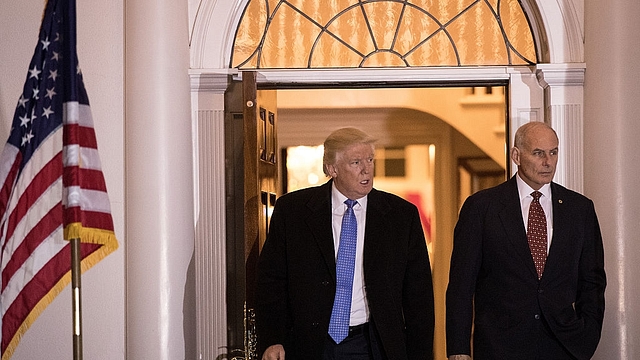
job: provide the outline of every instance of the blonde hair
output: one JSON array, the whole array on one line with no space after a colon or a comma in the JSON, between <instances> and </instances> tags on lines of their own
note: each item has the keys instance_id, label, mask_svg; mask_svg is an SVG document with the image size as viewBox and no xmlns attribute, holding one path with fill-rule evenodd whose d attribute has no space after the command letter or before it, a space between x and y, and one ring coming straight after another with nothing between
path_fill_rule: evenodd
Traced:
<instances>
[{"instance_id":1,"label":"blonde hair","mask_svg":"<svg viewBox=\"0 0 640 360\"><path fill-rule=\"evenodd\" d=\"M345 150L347 147L358 144L368 144L372 145L377 140L364 132L356 128L350 127L339 129L331 133L326 139L324 143L323 168L323 172L328 176L327 165L333 165L336 161L337 154Z\"/></svg>"}]
</instances>

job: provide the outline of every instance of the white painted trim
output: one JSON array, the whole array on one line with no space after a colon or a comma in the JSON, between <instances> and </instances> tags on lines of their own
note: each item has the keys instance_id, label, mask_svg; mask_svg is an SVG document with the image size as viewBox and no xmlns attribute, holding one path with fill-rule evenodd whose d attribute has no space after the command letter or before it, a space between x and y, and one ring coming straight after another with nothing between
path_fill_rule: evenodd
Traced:
<instances>
[{"instance_id":1,"label":"white painted trim","mask_svg":"<svg viewBox=\"0 0 640 360\"><path fill-rule=\"evenodd\" d=\"M225 197L224 110L199 110L193 114L196 119L198 149L194 155L203 160L197 163L196 169L198 174L197 204L195 235L196 307L197 335L196 333L197 353L200 359L217 359L222 354L226 353L227 340L226 265L226 228L224 220L226 201Z\"/></svg>"},{"instance_id":2,"label":"white painted trim","mask_svg":"<svg viewBox=\"0 0 640 360\"><path fill-rule=\"evenodd\" d=\"M191 69L214 68L223 69L229 67L230 58L237 27L239 23L244 10L250 0L202 0L198 2L199 9L195 16L190 42L191 50Z\"/></svg>"},{"instance_id":3,"label":"white painted trim","mask_svg":"<svg viewBox=\"0 0 640 360\"><path fill-rule=\"evenodd\" d=\"M282 85L307 84L321 85L347 83L431 83L487 81L508 81L510 90L510 138L518 126L528 121L548 121L554 126L562 143L573 144L566 158L558 164L558 172L561 182L579 191L582 189L582 145L584 61L584 0L522 0L523 7L531 20L541 62L549 63L531 67L479 67L370 69L259 70L258 83L273 83ZM201 120L197 112L211 110L222 117L223 101L212 101L210 97L220 96L225 91L229 75L236 75L238 70L228 69L237 25L249 0L202 0L194 20L191 47L191 85L194 120L198 124ZM222 280L215 278L225 258L224 243L211 254L195 254L203 262L196 274L199 286L213 286L202 293L204 297L224 298L226 290ZM213 327L198 328L198 339L216 339L218 346L226 327L216 323ZM210 229L220 235L225 226L225 211L213 211L209 214ZM198 354L215 354L221 351L213 343L199 343ZM198 301L198 313L211 315L209 303L216 300L205 298ZM196 249L200 252L211 239L199 232L196 237ZM224 186L224 171L213 175L217 186ZM200 208L216 208L211 199L205 200L200 192L196 191L201 201L206 200L209 204L200 204ZM202 171L209 159L196 159ZM210 152L200 153L203 157ZM196 134L202 140L202 134Z\"/></svg>"},{"instance_id":4,"label":"white painted trim","mask_svg":"<svg viewBox=\"0 0 640 360\"><path fill-rule=\"evenodd\" d=\"M562 185L579 192L583 192L583 169L584 157L583 140L584 116L583 112L584 104L584 77L586 68L584 62L574 64L541 64L537 66L536 75L540 84L544 88L545 98L545 120L555 129L558 136L561 150L554 180Z\"/></svg>"},{"instance_id":5,"label":"white painted trim","mask_svg":"<svg viewBox=\"0 0 640 360\"><path fill-rule=\"evenodd\" d=\"M259 70L258 75L258 83L301 84L356 83L384 84L386 82L445 82L509 80L509 67L476 67L470 68L442 67L440 68L404 68L398 69L394 68L376 69L351 68L341 69L301 69L279 70Z\"/></svg>"},{"instance_id":6,"label":"white painted trim","mask_svg":"<svg viewBox=\"0 0 640 360\"><path fill-rule=\"evenodd\" d=\"M585 76L586 64L582 63L568 63L566 64L538 64L536 67L537 71L536 72L538 79L543 86L583 86Z\"/></svg>"},{"instance_id":7,"label":"white painted trim","mask_svg":"<svg viewBox=\"0 0 640 360\"><path fill-rule=\"evenodd\" d=\"M537 0L536 3L539 14L533 13L529 13L530 16L540 19L544 25L546 32L546 38L548 42L549 58L549 63L563 63L584 62L584 29L583 22L579 19L585 15L581 12L576 9L583 9L583 0Z\"/></svg>"}]
</instances>

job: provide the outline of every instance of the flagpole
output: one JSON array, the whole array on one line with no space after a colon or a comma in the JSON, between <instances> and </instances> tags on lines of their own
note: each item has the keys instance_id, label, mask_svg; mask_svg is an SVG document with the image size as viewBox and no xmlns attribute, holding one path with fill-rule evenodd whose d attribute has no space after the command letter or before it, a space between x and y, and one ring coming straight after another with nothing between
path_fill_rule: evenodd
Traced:
<instances>
[{"instance_id":1,"label":"flagpole","mask_svg":"<svg viewBox=\"0 0 640 360\"><path fill-rule=\"evenodd\" d=\"M70 240L71 245L72 283L73 323L73 360L82 360L82 336L81 331L82 327L81 304L81 269L80 262L81 264L80 247L80 238L74 238Z\"/></svg>"},{"instance_id":2,"label":"flagpole","mask_svg":"<svg viewBox=\"0 0 640 360\"><path fill-rule=\"evenodd\" d=\"M72 311L73 321L73 360L82 360L82 331L81 294L80 290L81 284L81 261L82 259L80 251L81 245L81 238L79 236L69 239L71 246L72 292L73 313ZM69 49L68 53L71 57L66 65L72 65L65 69L72 88L78 89L77 80L75 76L75 71L78 65L76 42L76 0L69 0L62 4L66 5L67 9L64 13L63 18L65 21L66 29L67 42L65 44ZM66 14L67 18L64 18Z\"/></svg>"}]
</instances>

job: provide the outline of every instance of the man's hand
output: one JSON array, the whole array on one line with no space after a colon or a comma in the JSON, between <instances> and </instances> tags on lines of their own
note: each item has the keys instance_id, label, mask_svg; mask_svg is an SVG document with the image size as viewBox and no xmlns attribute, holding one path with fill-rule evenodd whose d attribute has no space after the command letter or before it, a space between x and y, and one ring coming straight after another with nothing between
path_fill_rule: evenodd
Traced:
<instances>
[{"instance_id":1,"label":"man's hand","mask_svg":"<svg viewBox=\"0 0 640 360\"><path fill-rule=\"evenodd\" d=\"M283 346L279 344L277 344L271 346L266 349L263 355L262 360L285 360L285 352Z\"/></svg>"},{"instance_id":2,"label":"man's hand","mask_svg":"<svg viewBox=\"0 0 640 360\"><path fill-rule=\"evenodd\" d=\"M467 355L453 355L449 356L448 360L471 360L471 356Z\"/></svg>"}]
</instances>

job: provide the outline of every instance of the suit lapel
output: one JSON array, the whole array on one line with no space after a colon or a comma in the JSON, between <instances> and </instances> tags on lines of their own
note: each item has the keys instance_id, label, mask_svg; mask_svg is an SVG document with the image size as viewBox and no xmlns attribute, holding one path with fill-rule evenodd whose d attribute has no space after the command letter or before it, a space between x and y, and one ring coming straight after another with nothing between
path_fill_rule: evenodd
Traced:
<instances>
[{"instance_id":1,"label":"suit lapel","mask_svg":"<svg viewBox=\"0 0 640 360\"><path fill-rule=\"evenodd\" d=\"M378 252L385 250L385 246L380 242L387 238L386 233L389 228L387 225L387 214L390 209L390 205L383 198L378 190L372 189L368 196L365 230L364 251L364 261L365 269L370 264L377 264L376 259L380 259L382 255Z\"/></svg>"},{"instance_id":2,"label":"suit lapel","mask_svg":"<svg viewBox=\"0 0 640 360\"><path fill-rule=\"evenodd\" d=\"M522 261L536 278L537 274L528 243L525 229L523 219L516 179L514 175L505 185L506 187L501 200L503 207L499 214L504 229L511 244Z\"/></svg>"},{"instance_id":3,"label":"suit lapel","mask_svg":"<svg viewBox=\"0 0 640 360\"><path fill-rule=\"evenodd\" d=\"M335 255L332 225L331 187L332 181L330 180L319 188L319 189L308 201L307 206L310 211L305 220L321 252L330 273L335 279Z\"/></svg>"},{"instance_id":4,"label":"suit lapel","mask_svg":"<svg viewBox=\"0 0 640 360\"><path fill-rule=\"evenodd\" d=\"M569 221L570 214L567 212L568 208L565 203L567 199L565 189L555 183L551 183L553 220L553 231L551 245L545 266L545 272L553 273L556 264L566 258L564 255L567 243L565 239L570 238L567 233L569 230L570 219Z\"/></svg>"}]
</instances>

